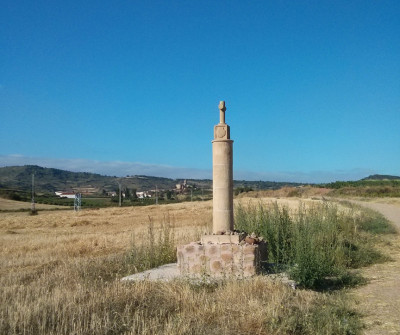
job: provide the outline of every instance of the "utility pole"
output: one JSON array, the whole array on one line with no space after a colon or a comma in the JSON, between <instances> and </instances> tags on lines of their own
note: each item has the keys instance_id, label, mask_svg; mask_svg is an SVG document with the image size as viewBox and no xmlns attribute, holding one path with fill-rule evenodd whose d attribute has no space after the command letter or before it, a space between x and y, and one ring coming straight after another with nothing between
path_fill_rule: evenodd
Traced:
<instances>
[{"instance_id":1,"label":"utility pole","mask_svg":"<svg viewBox=\"0 0 400 335\"><path fill-rule=\"evenodd\" d=\"M36 212L35 207L34 191L34 173L32 173L32 190L31 205L31 213L35 213Z\"/></svg>"},{"instance_id":2,"label":"utility pole","mask_svg":"<svg viewBox=\"0 0 400 335\"><path fill-rule=\"evenodd\" d=\"M155 191L156 195L155 193L156 197L156 205L158 205L158 189L156 184L156 190Z\"/></svg>"},{"instance_id":3,"label":"utility pole","mask_svg":"<svg viewBox=\"0 0 400 335\"><path fill-rule=\"evenodd\" d=\"M119 188L119 207L121 207L121 185L119 181L117 181Z\"/></svg>"},{"instance_id":4,"label":"utility pole","mask_svg":"<svg viewBox=\"0 0 400 335\"><path fill-rule=\"evenodd\" d=\"M193 189L191 187L191 201L193 201Z\"/></svg>"}]
</instances>

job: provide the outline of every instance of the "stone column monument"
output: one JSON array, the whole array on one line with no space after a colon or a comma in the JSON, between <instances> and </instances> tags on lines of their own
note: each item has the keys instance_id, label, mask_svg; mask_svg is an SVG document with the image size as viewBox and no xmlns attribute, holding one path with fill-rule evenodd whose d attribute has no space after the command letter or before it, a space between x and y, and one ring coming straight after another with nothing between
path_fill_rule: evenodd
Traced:
<instances>
[{"instance_id":1,"label":"stone column monument","mask_svg":"<svg viewBox=\"0 0 400 335\"><path fill-rule=\"evenodd\" d=\"M225 101L220 101L219 105L220 115L220 122L214 128L214 140L212 141L213 163L213 234L221 234L229 231L233 231L233 224L234 220L233 215L233 142L230 138L230 127L225 122L225 113L226 109L225 105Z\"/></svg>"},{"instance_id":2,"label":"stone column monument","mask_svg":"<svg viewBox=\"0 0 400 335\"><path fill-rule=\"evenodd\" d=\"M220 122L214 128L214 138L212 142L213 162L213 234L202 236L201 241L193 242L186 245L177 246L177 264L182 275L199 276L207 275L213 277L248 277L260 273L262 262L267 260L266 243L257 238L251 238L244 232L234 231L233 192L233 142L230 138L230 128L225 122L225 113L226 109L224 100L219 102Z\"/></svg>"}]
</instances>

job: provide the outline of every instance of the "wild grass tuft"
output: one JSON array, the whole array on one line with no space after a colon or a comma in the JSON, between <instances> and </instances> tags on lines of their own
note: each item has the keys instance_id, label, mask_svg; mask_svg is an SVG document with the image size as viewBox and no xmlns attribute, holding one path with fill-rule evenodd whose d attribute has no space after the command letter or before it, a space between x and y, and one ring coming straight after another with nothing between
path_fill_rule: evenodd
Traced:
<instances>
[{"instance_id":1,"label":"wild grass tuft","mask_svg":"<svg viewBox=\"0 0 400 335\"><path fill-rule=\"evenodd\" d=\"M171 224L169 217L165 218L159 229L155 230L153 221L149 216L149 223L147 233L139 236L132 234L131 246L125 258L125 262L129 265L131 265L135 268L135 272L140 272L166 264L176 262L176 255L175 236L173 224Z\"/></svg>"}]
</instances>

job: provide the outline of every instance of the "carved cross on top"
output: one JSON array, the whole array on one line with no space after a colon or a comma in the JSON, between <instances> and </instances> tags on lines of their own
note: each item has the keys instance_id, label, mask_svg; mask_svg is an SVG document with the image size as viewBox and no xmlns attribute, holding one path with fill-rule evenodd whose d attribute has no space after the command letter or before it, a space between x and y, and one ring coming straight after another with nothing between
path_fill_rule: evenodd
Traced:
<instances>
[{"instance_id":1,"label":"carved cross on top","mask_svg":"<svg viewBox=\"0 0 400 335\"><path fill-rule=\"evenodd\" d=\"M225 124L225 113L226 109L225 105L225 101L220 101L219 106L218 105L220 112L220 124Z\"/></svg>"}]
</instances>

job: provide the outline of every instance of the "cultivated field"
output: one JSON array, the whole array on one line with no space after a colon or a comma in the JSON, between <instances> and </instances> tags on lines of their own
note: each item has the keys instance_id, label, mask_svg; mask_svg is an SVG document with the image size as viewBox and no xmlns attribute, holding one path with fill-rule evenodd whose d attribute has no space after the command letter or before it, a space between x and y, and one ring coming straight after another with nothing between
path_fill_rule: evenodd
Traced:
<instances>
[{"instance_id":1,"label":"cultivated field","mask_svg":"<svg viewBox=\"0 0 400 335\"><path fill-rule=\"evenodd\" d=\"M39 211L39 215L31 216L22 212L0 214L0 334L233 334L338 334L348 334L347 330L359 329L358 318L353 305L342 293L328 294L305 290L294 290L278 281L268 278L258 278L246 281L228 281L220 285L207 284L196 285L183 281L175 281L171 283L121 283L119 279L141 268L137 258L132 257L133 252L152 240L156 245L164 238L162 234L168 226L175 244L199 239L200 235L211 230L212 218L212 201L206 201L154 206L86 210L76 213L71 210ZM242 198L237 200L244 204L261 201L267 203L273 200L295 212L299 205L299 199ZM301 199L309 207L322 201L317 199ZM149 227L152 227L153 235L149 235Z\"/></svg>"}]
</instances>

